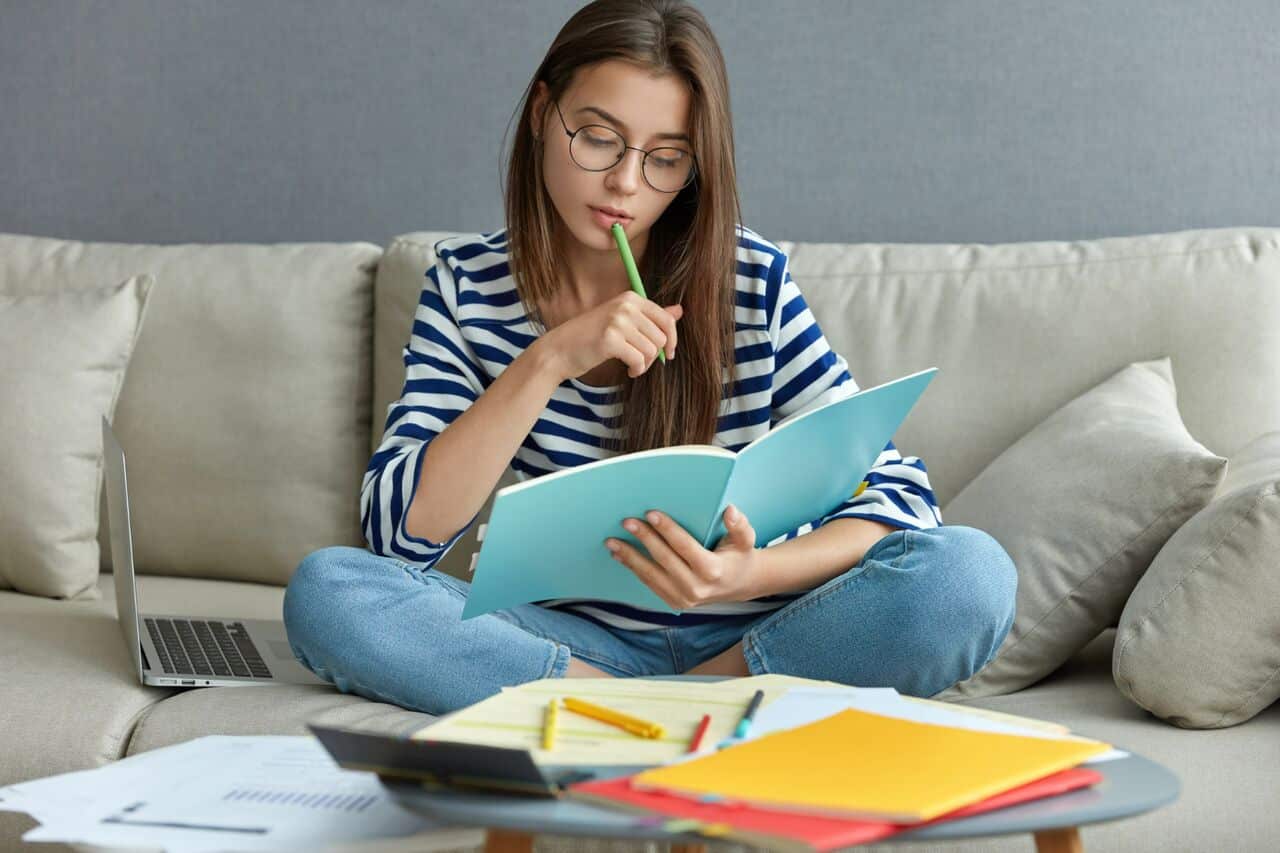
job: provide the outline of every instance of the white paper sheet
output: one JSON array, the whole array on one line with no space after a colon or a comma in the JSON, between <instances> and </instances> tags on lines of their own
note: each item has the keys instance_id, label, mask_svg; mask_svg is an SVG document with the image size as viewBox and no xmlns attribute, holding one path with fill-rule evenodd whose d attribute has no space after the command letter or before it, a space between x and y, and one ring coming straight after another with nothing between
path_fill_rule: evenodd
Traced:
<instances>
[{"instance_id":1,"label":"white paper sheet","mask_svg":"<svg viewBox=\"0 0 1280 853\"><path fill-rule=\"evenodd\" d=\"M1072 739L1080 736L1056 733L941 707L936 704L908 702L892 688L859 688L855 690L818 688L793 688L758 712L747 739L813 722L849 708L920 722L979 730L1054 739ZM1127 756L1127 752L1114 749L1086 760L1083 764L1097 763Z\"/></svg>"},{"instance_id":2,"label":"white paper sheet","mask_svg":"<svg viewBox=\"0 0 1280 853\"><path fill-rule=\"evenodd\" d=\"M163 750L154 750L121 759L99 768L70 772L19 783L0 789L0 810L26 812L42 823L48 823L67 817L81 817L95 801L114 792L142 788L154 763L176 760L201 748L197 741L189 741Z\"/></svg>"},{"instance_id":3,"label":"white paper sheet","mask_svg":"<svg viewBox=\"0 0 1280 853\"><path fill-rule=\"evenodd\" d=\"M22 836L27 841L57 841L156 848L187 853L229 850L307 849L442 831L448 846L471 846L482 841L480 830L451 829L397 806L372 773L338 768L318 740L310 736L208 736L119 761L105 767L27 782L0 790L4 809L27 811L43 823Z\"/></svg>"}]
</instances>

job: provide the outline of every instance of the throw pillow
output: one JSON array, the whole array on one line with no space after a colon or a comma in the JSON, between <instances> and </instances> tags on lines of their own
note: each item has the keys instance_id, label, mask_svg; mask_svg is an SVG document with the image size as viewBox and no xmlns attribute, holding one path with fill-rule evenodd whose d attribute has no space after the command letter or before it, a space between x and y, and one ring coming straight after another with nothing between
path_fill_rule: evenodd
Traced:
<instances>
[{"instance_id":1,"label":"throw pillow","mask_svg":"<svg viewBox=\"0 0 1280 853\"><path fill-rule=\"evenodd\" d=\"M103 461L100 416L112 417L143 319L153 277L145 273L104 289L57 290L0 299L0 339L3 343L4 366L0 373L0 463L5 488L0 489L0 588L56 598L98 599L99 555L98 530Z\"/></svg>"},{"instance_id":2,"label":"throw pillow","mask_svg":"<svg viewBox=\"0 0 1280 853\"><path fill-rule=\"evenodd\" d=\"M1051 673L1118 618L1134 586L1168 537L1208 502L1223 476L1227 460L1212 453L1189 434L1179 414L1169 357L1131 364L1051 414L996 458L950 502L942 514L946 522L987 530L1007 550L1019 571L1014 625L991 661L981 671L937 694L940 699L1001 695L1017 691Z\"/></svg>"},{"instance_id":3,"label":"throw pillow","mask_svg":"<svg viewBox=\"0 0 1280 853\"><path fill-rule=\"evenodd\" d=\"M1245 722L1280 698L1280 522L1280 431L1261 435L1231 459L1230 468L1213 500L1169 538L1133 591L1121 615L1113 652L1113 677L1118 689L1140 706L1181 728L1224 728Z\"/></svg>"}]
</instances>

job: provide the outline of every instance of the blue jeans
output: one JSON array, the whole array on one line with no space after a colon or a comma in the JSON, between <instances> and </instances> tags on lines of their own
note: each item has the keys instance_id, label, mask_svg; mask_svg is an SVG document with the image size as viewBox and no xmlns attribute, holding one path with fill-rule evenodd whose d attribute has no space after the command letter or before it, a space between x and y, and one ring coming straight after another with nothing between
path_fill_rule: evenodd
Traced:
<instances>
[{"instance_id":1,"label":"blue jeans","mask_svg":"<svg viewBox=\"0 0 1280 853\"><path fill-rule=\"evenodd\" d=\"M740 642L751 674L778 673L868 687L892 686L905 695L928 697L973 674L991 659L1010 629L1014 617L1017 577L1011 558L991 535L969 526L945 525L923 530L897 530L877 541L854 567L778 609L707 624L638 631L607 627L573 613L525 604L462 621L459 617L471 584L443 573L352 547L326 547L305 557L287 586L282 613L293 652L302 664L343 691L438 716L492 696L505 686L564 675L571 655L619 677L682 673Z\"/></svg>"}]
</instances>

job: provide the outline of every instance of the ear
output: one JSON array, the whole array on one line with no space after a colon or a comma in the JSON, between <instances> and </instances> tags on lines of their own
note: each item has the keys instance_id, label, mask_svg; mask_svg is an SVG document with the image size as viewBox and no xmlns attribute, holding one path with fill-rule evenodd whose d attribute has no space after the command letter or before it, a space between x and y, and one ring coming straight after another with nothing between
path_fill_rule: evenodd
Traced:
<instances>
[{"instance_id":1,"label":"ear","mask_svg":"<svg viewBox=\"0 0 1280 853\"><path fill-rule=\"evenodd\" d=\"M538 80L535 86L533 103L530 112L531 130L534 140L541 140L540 128L545 124L543 120L547 102L547 96L548 88L545 81Z\"/></svg>"}]
</instances>

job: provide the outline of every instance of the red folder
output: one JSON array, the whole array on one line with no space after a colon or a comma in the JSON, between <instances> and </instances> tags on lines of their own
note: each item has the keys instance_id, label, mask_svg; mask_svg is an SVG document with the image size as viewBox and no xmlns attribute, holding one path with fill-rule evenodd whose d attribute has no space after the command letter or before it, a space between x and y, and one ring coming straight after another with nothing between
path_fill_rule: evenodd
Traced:
<instances>
[{"instance_id":1,"label":"red folder","mask_svg":"<svg viewBox=\"0 0 1280 853\"><path fill-rule=\"evenodd\" d=\"M710 830L712 825L724 825L725 831L713 830L704 834L728 836L745 842L777 849L804 851L823 851L872 842L892 835L935 823L989 811L1093 785L1102 780L1102 774L1082 766L1057 772L928 821L906 824L828 818L737 804L710 802L657 792L632 789L629 777L571 784L568 788L569 797L670 818L697 820L703 825L698 831Z\"/></svg>"}]
</instances>

